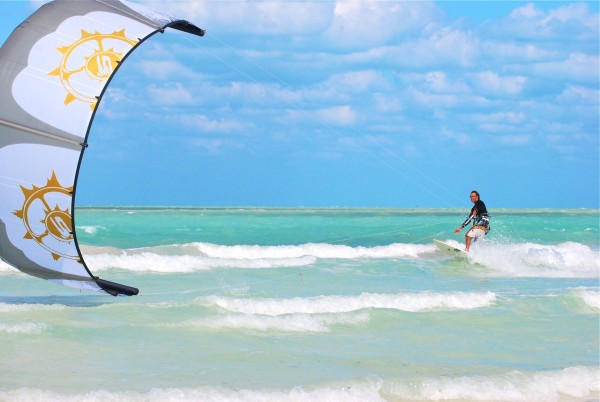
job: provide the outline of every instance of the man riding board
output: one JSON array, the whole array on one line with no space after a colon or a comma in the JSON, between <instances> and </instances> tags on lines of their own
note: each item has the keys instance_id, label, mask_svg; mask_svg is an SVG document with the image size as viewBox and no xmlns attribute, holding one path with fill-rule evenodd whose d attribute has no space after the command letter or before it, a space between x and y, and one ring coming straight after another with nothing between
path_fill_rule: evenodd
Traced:
<instances>
[{"instance_id":1,"label":"man riding board","mask_svg":"<svg viewBox=\"0 0 600 402\"><path fill-rule=\"evenodd\" d=\"M473 225L465 235L465 251L469 252L470 247L472 240L484 237L490 229L490 225L489 216L484 202L480 200L480 194L476 191L472 191L470 194L470 199L474 204L469 215L463 224L455 230L455 234L457 234L472 221Z\"/></svg>"}]
</instances>

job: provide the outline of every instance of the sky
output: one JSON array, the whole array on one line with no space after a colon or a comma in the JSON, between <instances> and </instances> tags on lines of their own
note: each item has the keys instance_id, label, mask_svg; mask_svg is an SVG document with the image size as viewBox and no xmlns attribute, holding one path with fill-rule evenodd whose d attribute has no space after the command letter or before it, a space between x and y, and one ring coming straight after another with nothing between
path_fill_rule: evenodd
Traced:
<instances>
[{"instance_id":1,"label":"sky","mask_svg":"<svg viewBox=\"0 0 600 402\"><path fill-rule=\"evenodd\" d=\"M149 39L130 55L117 72L98 107L76 187L76 205L121 205L453 208L470 206L469 191L477 189L490 211L496 208L599 208L599 98L599 2L443 1L211 1L141 1L148 6L188 20L208 31L203 38L170 29ZM0 44L42 1L1 1Z\"/></svg>"}]
</instances>

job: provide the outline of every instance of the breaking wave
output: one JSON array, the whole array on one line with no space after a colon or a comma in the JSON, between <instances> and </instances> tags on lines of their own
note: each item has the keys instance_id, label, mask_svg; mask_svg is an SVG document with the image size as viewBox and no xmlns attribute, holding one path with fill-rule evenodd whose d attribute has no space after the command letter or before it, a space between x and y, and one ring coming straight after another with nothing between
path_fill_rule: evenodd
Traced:
<instances>
[{"instance_id":1,"label":"breaking wave","mask_svg":"<svg viewBox=\"0 0 600 402\"><path fill-rule=\"evenodd\" d=\"M265 332L273 331L314 333L319 332L330 332L334 325L360 325L371 321L371 312L367 309L392 309L411 312L465 310L489 306L495 303L496 295L491 292L480 293L458 292L439 293L425 292L414 294L379 294L363 293L357 296L343 296L337 295L281 299L269 298L238 298L214 296L196 298L192 303L217 310L220 314L171 324L161 324L161 326L168 327L223 329L238 329Z\"/></svg>"},{"instance_id":2,"label":"breaking wave","mask_svg":"<svg viewBox=\"0 0 600 402\"><path fill-rule=\"evenodd\" d=\"M5 261L0 260L0 274L12 274L19 273L21 272L4 262Z\"/></svg>"},{"instance_id":3,"label":"breaking wave","mask_svg":"<svg viewBox=\"0 0 600 402\"><path fill-rule=\"evenodd\" d=\"M595 310L600 311L600 291L595 291L584 289L579 289L573 292L579 298L589 307Z\"/></svg>"},{"instance_id":4,"label":"breaking wave","mask_svg":"<svg viewBox=\"0 0 600 402\"><path fill-rule=\"evenodd\" d=\"M256 314L227 314L200 319L184 321L182 323L166 325L169 327L202 328L221 329L240 329L264 332L278 331L285 332L306 332L310 333L327 332L331 331L331 326L338 325L356 325L365 323L369 321L371 316L366 312L357 312L359 313L339 314L289 314L277 316L273 316Z\"/></svg>"},{"instance_id":5,"label":"breaking wave","mask_svg":"<svg viewBox=\"0 0 600 402\"><path fill-rule=\"evenodd\" d=\"M548 371L527 373L515 371L496 376L480 376L437 378L433 378L413 383L408 383L400 381L387 383L382 387L385 394L405 400L428 400L505 401L516 401L520 402L539 401L586 400L600 391L600 369L596 367L586 367L578 366L556 371Z\"/></svg>"},{"instance_id":6,"label":"breaking wave","mask_svg":"<svg viewBox=\"0 0 600 402\"><path fill-rule=\"evenodd\" d=\"M267 268L307 266L313 264L319 259L366 259L389 258L417 258L420 254L433 251L433 245L393 244L385 246L367 247L355 247L316 243L309 243L301 245L266 246L250 245L239 245L229 246L206 243L189 243L181 245L160 246L144 248L121 250L105 247L82 247L86 261L94 271L114 268L135 271L149 271L170 273L181 272L191 272L221 268Z\"/></svg>"},{"instance_id":7,"label":"breaking wave","mask_svg":"<svg viewBox=\"0 0 600 402\"><path fill-rule=\"evenodd\" d=\"M96 225L90 225L88 226L77 226L77 229L80 229L86 233L92 235L96 234L99 230L101 231L105 230L104 231L108 230L107 228L102 226Z\"/></svg>"},{"instance_id":8,"label":"breaking wave","mask_svg":"<svg viewBox=\"0 0 600 402\"><path fill-rule=\"evenodd\" d=\"M485 241L473 244L469 257L470 261L485 266L485 275L500 277L531 277L554 278L600 278L600 252L584 244L573 242L566 242L555 245L546 245L534 243L505 244ZM444 241L458 248L465 247L455 240Z\"/></svg>"},{"instance_id":9,"label":"breaking wave","mask_svg":"<svg viewBox=\"0 0 600 402\"><path fill-rule=\"evenodd\" d=\"M357 296L342 296L338 295L283 299L265 298L260 299L240 298L231 298L216 296L203 297L195 300L200 304L211 307L217 307L232 312L273 316L278 316L286 314L316 314L345 313L370 308L393 309L411 312L416 312L432 310L457 310L474 309L492 305L496 300L496 295L491 292L452 292L444 293L425 292L412 294L381 294L363 293Z\"/></svg>"},{"instance_id":10,"label":"breaking wave","mask_svg":"<svg viewBox=\"0 0 600 402\"><path fill-rule=\"evenodd\" d=\"M38 322L28 322L12 323L0 322L0 333L19 334L39 334L47 328L47 324Z\"/></svg>"},{"instance_id":11,"label":"breaking wave","mask_svg":"<svg viewBox=\"0 0 600 402\"><path fill-rule=\"evenodd\" d=\"M580 243L566 242L556 245L543 245L534 243L512 244L482 244L480 248L474 247L473 260L486 266L493 270L493 275L499 276L520 277L573 278L593 278L600 277L600 255L598 251Z\"/></svg>"},{"instance_id":12,"label":"breaking wave","mask_svg":"<svg viewBox=\"0 0 600 402\"><path fill-rule=\"evenodd\" d=\"M0 302L0 313L19 313L35 311L41 311L62 310L66 308L64 305L54 304L18 304L6 303Z\"/></svg>"},{"instance_id":13,"label":"breaking wave","mask_svg":"<svg viewBox=\"0 0 600 402\"><path fill-rule=\"evenodd\" d=\"M298 245L265 246L253 245L220 245L209 243L187 243L180 244L128 249L120 249L112 247L80 246L86 262L93 272L116 269L134 272L185 273L231 268L246 269L263 269L310 266L324 260L357 260L378 259L445 260L451 258L431 244L396 243L382 246L366 247L355 247L322 243L309 243ZM473 246L469 257L470 263L478 264L482 269L470 270L474 275L498 277L584 278L600 278L600 255L599 251L581 243L569 242L553 245L545 245L533 243L503 244L485 241ZM15 274L19 271L0 261L0 274ZM457 240L445 240L450 244L463 247Z\"/></svg>"},{"instance_id":14,"label":"breaking wave","mask_svg":"<svg viewBox=\"0 0 600 402\"><path fill-rule=\"evenodd\" d=\"M318 400L354 402L382 402L391 400L414 401L470 401L537 402L584 401L597 398L600 391L600 369L596 367L575 366L553 371L522 372L514 371L492 376L437 377L394 380L385 380L375 376L362 379L341 381L316 387L297 387L277 389L235 390L222 387L172 388L163 389L155 388L147 392L98 390L85 393L60 393L55 391L27 388L11 390L0 390L0 400L8 402L26 401L33 402L52 400L71 402L84 400L88 402L98 402L110 400L125 400L133 402L149 402L171 400L183 401L234 402L242 401L247 402L272 401L291 402L310 402Z\"/></svg>"}]
</instances>

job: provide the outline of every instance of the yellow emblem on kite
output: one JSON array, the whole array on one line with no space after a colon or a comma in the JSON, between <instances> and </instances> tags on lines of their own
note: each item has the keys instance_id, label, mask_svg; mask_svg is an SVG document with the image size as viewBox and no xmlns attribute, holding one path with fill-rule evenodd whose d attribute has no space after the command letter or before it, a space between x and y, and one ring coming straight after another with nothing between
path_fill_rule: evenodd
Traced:
<instances>
[{"instance_id":1,"label":"yellow emblem on kite","mask_svg":"<svg viewBox=\"0 0 600 402\"><path fill-rule=\"evenodd\" d=\"M74 250L70 245L73 239L72 220L70 212L70 199L65 200L65 195L72 199L73 187L64 187L60 184L53 170L52 176L42 188L34 185L32 190L21 186L25 199L21 210L12 213L23 220L26 230L25 239L32 239L51 253L52 257L57 261L60 257L79 260L78 255L70 255ZM59 204L68 204L66 209L62 210Z\"/></svg>"},{"instance_id":2,"label":"yellow emblem on kite","mask_svg":"<svg viewBox=\"0 0 600 402\"><path fill-rule=\"evenodd\" d=\"M98 82L103 83L110 77L125 53L138 43L138 41L127 38L124 29L109 34L91 33L82 30L80 39L70 45L58 47L57 50L63 54L59 67L48 74L52 76L58 76L67 93L63 104L67 105L76 100L88 103L93 111L97 102L96 94L90 94L90 88L96 87ZM120 50L115 52L115 47Z\"/></svg>"}]
</instances>

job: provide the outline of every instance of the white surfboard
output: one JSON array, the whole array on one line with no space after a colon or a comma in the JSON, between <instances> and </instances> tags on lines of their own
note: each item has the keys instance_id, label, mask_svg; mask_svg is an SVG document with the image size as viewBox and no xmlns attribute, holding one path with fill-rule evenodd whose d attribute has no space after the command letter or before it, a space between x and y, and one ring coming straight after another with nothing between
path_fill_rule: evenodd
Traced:
<instances>
[{"instance_id":1,"label":"white surfboard","mask_svg":"<svg viewBox=\"0 0 600 402\"><path fill-rule=\"evenodd\" d=\"M456 258L468 258L469 254L463 250L456 247L435 239L433 241L436 246L441 250L450 255L451 255Z\"/></svg>"}]
</instances>

